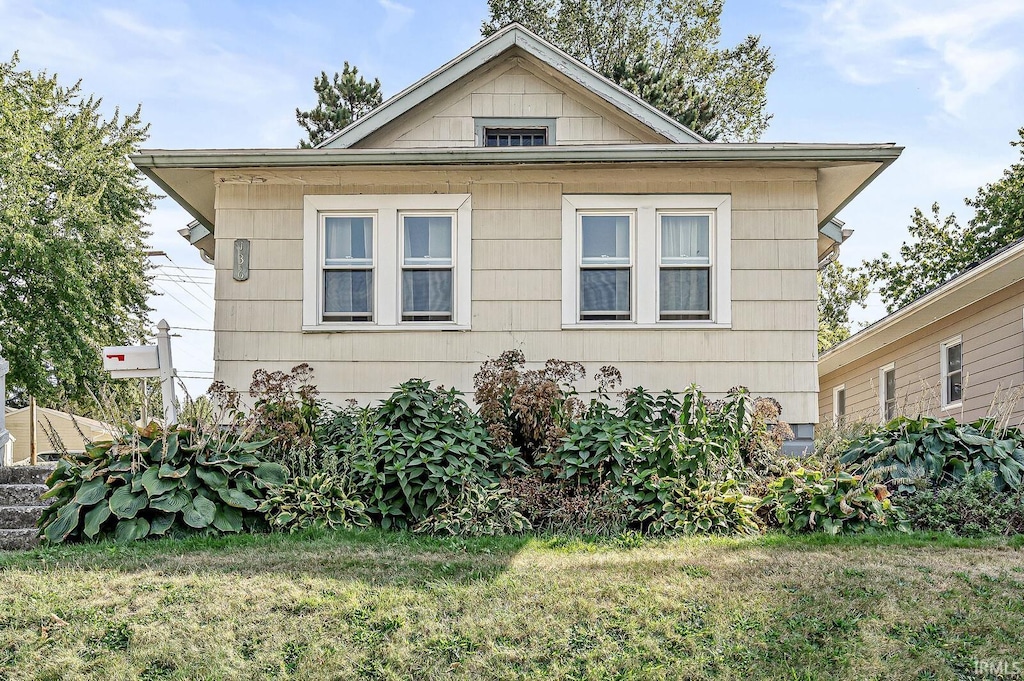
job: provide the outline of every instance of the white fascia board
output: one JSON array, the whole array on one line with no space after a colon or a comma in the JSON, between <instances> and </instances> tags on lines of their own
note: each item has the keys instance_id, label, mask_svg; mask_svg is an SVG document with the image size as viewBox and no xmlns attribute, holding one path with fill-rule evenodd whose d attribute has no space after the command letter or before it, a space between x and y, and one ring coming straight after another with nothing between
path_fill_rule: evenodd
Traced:
<instances>
[{"instance_id":1,"label":"white fascia board","mask_svg":"<svg viewBox=\"0 0 1024 681\"><path fill-rule=\"evenodd\" d=\"M587 89L593 92L612 105L674 143L707 143L705 139L660 111L612 82L519 24L510 24L394 96L369 113L319 144L316 149L348 148L510 49L518 47Z\"/></svg>"}]
</instances>

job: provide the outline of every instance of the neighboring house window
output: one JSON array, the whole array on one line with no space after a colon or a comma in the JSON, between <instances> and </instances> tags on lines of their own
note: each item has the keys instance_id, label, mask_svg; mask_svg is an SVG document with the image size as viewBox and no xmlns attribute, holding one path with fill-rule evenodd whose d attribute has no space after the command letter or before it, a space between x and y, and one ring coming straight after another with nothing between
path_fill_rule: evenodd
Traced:
<instances>
[{"instance_id":1,"label":"neighboring house window","mask_svg":"<svg viewBox=\"0 0 1024 681\"><path fill-rule=\"evenodd\" d=\"M897 402L896 399L896 375L895 364L892 363L880 369L879 376L880 412L885 422L891 421L896 415Z\"/></svg>"},{"instance_id":2,"label":"neighboring house window","mask_svg":"<svg viewBox=\"0 0 1024 681\"><path fill-rule=\"evenodd\" d=\"M956 337L941 344L942 406L947 407L958 405L962 402L963 383L962 378L963 373L962 360L962 337Z\"/></svg>"},{"instance_id":3,"label":"neighboring house window","mask_svg":"<svg viewBox=\"0 0 1024 681\"><path fill-rule=\"evenodd\" d=\"M834 388L833 393L833 419L836 424L842 424L846 415L846 392L845 385L841 385Z\"/></svg>"},{"instance_id":4,"label":"neighboring house window","mask_svg":"<svg viewBox=\"0 0 1024 681\"><path fill-rule=\"evenodd\" d=\"M580 320L630 320L632 307L631 282L632 265L631 248L632 215L594 215L580 214L580 223L580 316Z\"/></svg>"},{"instance_id":5,"label":"neighboring house window","mask_svg":"<svg viewBox=\"0 0 1024 681\"><path fill-rule=\"evenodd\" d=\"M388 330L413 327L420 329L469 329L471 317L471 200L468 194L391 195L308 195L304 200L303 263L303 331Z\"/></svg>"},{"instance_id":6,"label":"neighboring house window","mask_svg":"<svg viewBox=\"0 0 1024 681\"><path fill-rule=\"evenodd\" d=\"M498 128L485 128L485 146L492 147L519 147L547 145L547 128Z\"/></svg>"},{"instance_id":7,"label":"neighboring house window","mask_svg":"<svg viewBox=\"0 0 1024 681\"><path fill-rule=\"evenodd\" d=\"M727 195L564 195L562 221L563 327L588 328L629 325L637 327L728 327L731 322L731 197Z\"/></svg>"},{"instance_id":8,"label":"neighboring house window","mask_svg":"<svg viewBox=\"0 0 1024 681\"><path fill-rule=\"evenodd\" d=\"M402 310L402 321L451 321L453 312L453 285L455 277L452 242L453 232L453 215L420 216L416 215L403 215Z\"/></svg>"},{"instance_id":9,"label":"neighboring house window","mask_svg":"<svg viewBox=\"0 0 1024 681\"><path fill-rule=\"evenodd\" d=\"M323 320L335 322L373 322L373 218L369 216L348 216L324 214L322 218L323 238Z\"/></svg>"},{"instance_id":10,"label":"neighboring house window","mask_svg":"<svg viewBox=\"0 0 1024 681\"><path fill-rule=\"evenodd\" d=\"M494 147L529 147L555 144L555 136L556 118L511 117L501 118L479 117L474 119L476 142L477 146Z\"/></svg>"}]
</instances>

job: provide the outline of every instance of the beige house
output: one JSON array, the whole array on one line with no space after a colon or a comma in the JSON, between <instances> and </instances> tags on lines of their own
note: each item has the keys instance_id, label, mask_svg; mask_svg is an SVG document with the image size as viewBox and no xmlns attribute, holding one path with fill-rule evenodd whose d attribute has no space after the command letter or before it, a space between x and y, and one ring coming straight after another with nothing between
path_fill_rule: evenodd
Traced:
<instances>
[{"instance_id":1,"label":"beige house","mask_svg":"<svg viewBox=\"0 0 1024 681\"><path fill-rule=\"evenodd\" d=\"M820 419L887 420L900 413L912 417L925 414L968 422L990 416L1016 427L1024 420L1024 263L1024 243L1018 241L898 311L873 324L822 355L819 361L820 387Z\"/></svg>"},{"instance_id":2,"label":"beige house","mask_svg":"<svg viewBox=\"0 0 1024 681\"><path fill-rule=\"evenodd\" d=\"M484 359L517 347L534 363L555 358L583 361L591 372L608 363L619 367L628 385L680 389L695 381L715 395L739 384L779 399L791 424L813 424L818 416L816 280L818 261L844 238L835 214L901 153L893 144L711 144L523 28L512 24L411 86L315 149L149 150L131 160L197 219L184 234L216 264L215 376L233 386L246 387L255 368L284 369L308 361L328 399L376 400L409 377L424 377L471 393L473 374Z\"/></svg>"},{"instance_id":3,"label":"beige house","mask_svg":"<svg viewBox=\"0 0 1024 681\"><path fill-rule=\"evenodd\" d=\"M96 420L53 409L36 407L36 433L37 453L43 454L60 450L61 446L68 451L82 451L85 447L87 437L89 441L107 440L111 439L111 427ZM8 410L6 416L6 425L14 440L12 463L16 465L29 463L32 422L29 406L19 409ZM52 441L51 434L56 434L57 442Z\"/></svg>"}]
</instances>

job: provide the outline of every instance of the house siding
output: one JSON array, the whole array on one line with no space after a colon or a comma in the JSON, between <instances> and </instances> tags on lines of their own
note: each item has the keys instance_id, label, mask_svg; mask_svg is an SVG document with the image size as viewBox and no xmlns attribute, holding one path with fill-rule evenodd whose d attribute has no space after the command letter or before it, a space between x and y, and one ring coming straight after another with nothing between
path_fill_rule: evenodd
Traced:
<instances>
[{"instance_id":1,"label":"house siding","mask_svg":"<svg viewBox=\"0 0 1024 681\"><path fill-rule=\"evenodd\" d=\"M988 416L993 403L1007 404L1005 392L1024 385L1024 281L979 300L954 314L933 323L889 346L882 348L850 365L820 377L820 416L823 421L831 421L833 412L833 388L845 384L848 418L877 421L879 417L878 372L880 367L895 362L898 406L900 412L911 417L926 414L968 422ZM945 409L941 406L941 372L940 343L958 335L962 337L964 382L962 406ZM1019 425L1024 418L1024 400L1019 400L1010 410L1008 417L1012 425Z\"/></svg>"},{"instance_id":2,"label":"house siding","mask_svg":"<svg viewBox=\"0 0 1024 681\"><path fill-rule=\"evenodd\" d=\"M215 377L238 389L247 387L254 369L286 369L303 361L312 364L319 388L330 401L381 399L399 382L419 376L472 393L472 377L482 361L510 348L521 349L532 363L554 358L583 361L590 373L609 363L620 368L627 386L680 389L695 381L716 396L737 385L780 399L788 422L811 423L817 418L816 291L817 242L815 170L787 168L697 168L681 165L673 167L524 168L275 170L230 171L217 174ZM472 203L472 332L402 331L302 333L302 198L308 194L428 194L432 193L470 194ZM611 194L723 193L732 195L732 329L561 329L561 203L563 194ZM250 276L246 282L233 281L231 265L232 240L251 239Z\"/></svg>"},{"instance_id":3,"label":"house siding","mask_svg":"<svg viewBox=\"0 0 1024 681\"><path fill-rule=\"evenodd\" d=\"M446 148L475 146L475 118L532 118L555 119L556 145L620 144L663 141L658 135L612 109L601 105L592 95L583 93L579 85L568 82L546 66L527 57L511 57L487 68L484 72L451 86L423 105L400 117L356 144L355 148Z\"/></svg>"}]
</instances>

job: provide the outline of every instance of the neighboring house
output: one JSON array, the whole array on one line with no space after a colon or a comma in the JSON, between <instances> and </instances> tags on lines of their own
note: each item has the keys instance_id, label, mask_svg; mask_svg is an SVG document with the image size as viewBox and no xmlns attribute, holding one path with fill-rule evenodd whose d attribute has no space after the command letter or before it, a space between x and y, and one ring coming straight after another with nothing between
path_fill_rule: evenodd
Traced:
<instances>
[{"instance_id":1,"label":"neighboring house","mask_svg":"<svg viewBox=\"0 0 1024 681\"><path fill-rule=\"evenodd\" d=\"M37 453L41 454L49 452L60 451L61 447L68 451L84 451L87 437L89 441L107 440L111 439L111 429L108 425L96 420L53 409L36 407L36 433ZM30 408L26 407L19 409L9 410L6 415L6 425L15 440L13 451L13 463L16 465L28 463L30 457L31 425ZM55 433L60 442L51 441L50 433Z\"/></svg>"},{"instance_id":2,"label":"neighboring house","mask_svg":"<svg viewBox=\"0 0 1024 681\"><path fill-rule=\"evenodd\" d=\"M618 366L628 386L680 390L694 381L716 396L739 384L781 401L785 418L806 436L817 419L817 265L844 237L834 215L902 152L891 144L754 144L710 143L523 28L512 24L411 86L315 149L143 151L131 160L197 220L184 233L216 265L215 378L245 389L255 368L286 369L303 361L312 364L320 390L332 401L380 399L409 377L422 377L472 393L472 376L483 360L515 347L537 364L549 358L583 361L591 373L604 364Z\"/></svg>"},{"instance_id":3,"label":"neighboring house","mask_svg":"<svg viewBox=\"0 0 1024 681\"><path fill-rule=\"evenodd\" d=\"M913 416L926 414L968 422L990 415L1010 425L1019 426L1024 418L1024 258L1024 242L1017 242L979 263L896 312L871 325L822 355L819 361L821 420L887 420L898 414Z\"/></svg>"}]
</instances>

